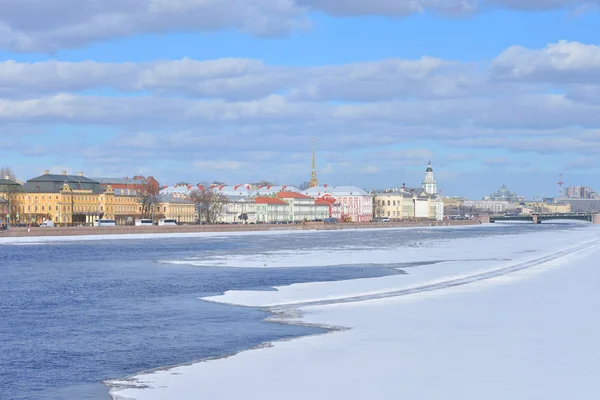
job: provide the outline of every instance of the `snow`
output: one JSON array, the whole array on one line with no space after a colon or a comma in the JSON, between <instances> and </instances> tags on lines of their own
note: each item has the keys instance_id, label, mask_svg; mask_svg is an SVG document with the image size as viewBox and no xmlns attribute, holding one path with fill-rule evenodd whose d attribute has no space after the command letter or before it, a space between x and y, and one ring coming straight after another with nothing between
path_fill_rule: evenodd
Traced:
<instances>
[{"instance_id":1,"label":"snow","mask_svg":"<svg viewBox=\"0 0 600 400\"><path fill-rule=\"evenodd\" d=\"M273 343L268 347L242 352L234 356L140 374L132 378L110 382L114 399L235 399L240 398L277 399L499 399L583 399L599 397L600 389L595 382L600 365L600 325L595 317L600 304L599 285L600 228L591 226L586 229L471 239L467 242L458 240L431 242L431 247L395 250L410 260L444 260L443 265L414 267L408 275L340 282L299 284L280 288L275 292L231 292L209 299L245 305L272 305L286 322L351 328L326 334ZM365 264L375 257L366 249L349 256ZM379 248L376 254L389 261L392 255Z\"/></svg>"}]
</instances>

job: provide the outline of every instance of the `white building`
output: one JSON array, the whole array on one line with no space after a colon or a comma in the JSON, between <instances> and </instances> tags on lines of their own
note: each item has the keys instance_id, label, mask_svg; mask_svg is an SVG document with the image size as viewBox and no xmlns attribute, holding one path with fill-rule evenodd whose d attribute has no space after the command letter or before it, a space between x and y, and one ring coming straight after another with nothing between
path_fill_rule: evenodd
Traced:
<instances>
[{"instance_id":1,"label":"white building","mask_svg":"<svg viewBox=\"0 0 600 400\"><path fill-rule=\"evenodd\" d=\"M437 184L434 178L432 166L431 168L431 162L429 162L428 167L426 170L425 178L422 182L422 187L428 195L436 195L437 193Z\"/></svg>"},{"instance_id":2,"label":"white building","mask_svg":"<svg viewBox=\"0 0 600 400\"><path fill-rule=\"evenodd\" d=\"M317 202L315 198L294 192L278 192L277 198L287 202L289 205L289 216L288 221L293 222L312 221L323 220L329 217L329 205L321 202Z\"/></svg>"},{"instance_id":3,"label":"white building","mask_svg":"<svg viewBox=\"0 0 600 400\"><path fill-rule=\"evenodd\" d=\"M508 201L503 201L483 200L473 201L467 200L462 203L462 207L471 208L481 211L491 213L503 213L507 211L515 211L518 207L517 203L512 203Z\"/></svg>"},{"instance_id":4,"label":"white building","mask_svg":"<svg viewBox=\"0 0 600 400\"><path fill-rule=\"evenodd\" d=\"M334 187L320 186L306 189L303 194L319 199L328 199L333 201L331 209L331 217L341 220L348 220L354 222L368 222L372 221L373 211L373 204L371 195L365 191L357 187L351 186L338 186Z\"/></svg>"},{"instance_id":5,"label":"white building","mask_svg":"<svg viewBox=\"0 0 600 400\"><path fill-rule=\"evenodd\" d=\"M256 222L261 223L272 223L287 222L289 221L290 207L288 203L282 199L271 197L255 197L256 213Z\"/></svg>"}]
</instances>

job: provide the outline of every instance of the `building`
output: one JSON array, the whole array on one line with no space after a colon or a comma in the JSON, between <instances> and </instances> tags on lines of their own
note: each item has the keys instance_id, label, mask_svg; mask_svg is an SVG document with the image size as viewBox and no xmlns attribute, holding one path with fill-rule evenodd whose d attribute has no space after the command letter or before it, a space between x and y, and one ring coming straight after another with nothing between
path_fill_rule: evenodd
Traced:
<instances>
[{"instance_id":1,"label":"building","mask_svg":"<svg viewBox=\"0 0 600 400\"><path fill-rule=\"evenodd\" d=\"M368 222L372 221L373 213L373 199L371 195L365 191L357 187L351 186L338 186L330 188L326 186L318 186L310 188L303 192L304 195L325 200L332 203L331 210L331 217L335 218L341 221L356 222Z\"/></svg>"},{"instance_id":2,"label":"building","mask_svg":"<svg viewBox=\"0 0 600 400\"><path fill-rule=\"evenodd\" d=\"M273 197L256 197L255 201L256 209L256 223L278 223L287 222L290 214L289 208L290 208L289 204L285 201L281 199Z\"/></svg>"},{"instance_id":3,"label":"building","mask_svg":"<svg viewBox=\"0 0 600 400\"><path fill-rule=\"evenodd\" d=\"M0 222L0 226L10 225L14 221L18 221L19 214L18 211L18 199L24 190L22 184L17 181L11 180L9 176L5 176L4 178L0 178Z\"/></svg>"},{"instance_id":4,"label":"building","mask_svg":"<svg viewBox=\"0 0 600 400\"><path fill-rule=\"evenodd\" d=\"M519 208L519 204L517 203L506 201L482 200L470 201L472 200L467 200L462 202L462 209L466 212L470 214L482 213L493 214L499 214L511 211L515 211Z\"/></svg>"},{"instance_id":5,"label":"building","mask_svg":"<svg viewBox=\"0 0 600 400\"><path fill-rule=\"evenodd\" d=\"M434 178L432 166L431 168L431 162L429 162L426 171L425 178L422 182L422 187L425 191L427 195L436 195L437 193L437 184Z\"/></svg>"},{"instance_id":6,"label":"building","mask_svg":"<svg viewBox=\"0 0 600 400\"><path fill-rule=\"evenodd\" d=\"M279 192L276 197L290 204L288 221L291 222L314 221L321 221L329 217L329 204L322 201L317 202L315 198L299 193L293 192Z\"/></svg>"},{"instance_id":7,"label":"building","mask_svg":"<svg viewBox=\"0 0 600 400\"><path fill-rule=\"evenodd\" d=\"M13 203L15 210L15 222L38 224L48 219L59 225L92 225L96 219L115 219L118 224L124 224L131 223L141 215L142 209L137 191L133 189L113 189L110 184L103 185L99 182L86 177L81 172L77 175L70 175L64 170L61 175L51 174L47 169L43 175L30 179L23 185L23 192L17 195Z\"/></svg>"},{"instance_id":8,"label":"building","mask_svg":"<svg viewBox=\"0 0 600 400\"><path fill-rule=\"evenodd\" d=\"M384 218L396 221L420 219L439 220L444 220L444 205L442 199L436 195L431 195L423 188L416 189L407 187L404 185L400 188L387 189L382 191L373 191L373 213L375 218L379 220Z\"/></svg>"},{"instance_id":9,"label":"building","mask_svg":"<svg viewBox=\"0 0 600 400\"><path fill-rule=\"evenodd\" d=\"M502 185L500 189L490 195L488 199L483 199L486 200L497 201L517 203L517 202L521 202L525 199L523 196L519 196L515 193L510 191L506 186L507 185Z\"/></svg>"},{"instance_id":10,"label":"building","mask_svg":"<svg viewBox=\"0 0 600 400\"><path fill-rule=\"evenodd\" d=\"M591 188L583 186L570 186L565 189L565 197L571 199L598 199L600 196L594 192Z\"/></svg>"},{"instance_id":11,"label":"building","mask_svg":"<svg viewBox=\"0 0 600 400\"><path fill-rule=\"evenodd\" d=\"M175 219L180 224L191 224L197 222L198 216L196 209L196 204L192 201L171 196L162 195L158 197L158 201L156 205L155 215L155 219L159 219L163 218L168 219Z\"/></svg>"},{"instance_id":12,"label":"building","mask_svg":"<svg viewBox=\"0 0 600 400\"><path fill-rule=\"evenodd\" d=\"M132 178L127 177L123 178L89 178L92 180L100 183L101 187L105 188L110 185L114 189L129 189L141 192L147 191L153 193L159 193L159 182L153 177L135 176Z\"/></svg>"}]
</instances>

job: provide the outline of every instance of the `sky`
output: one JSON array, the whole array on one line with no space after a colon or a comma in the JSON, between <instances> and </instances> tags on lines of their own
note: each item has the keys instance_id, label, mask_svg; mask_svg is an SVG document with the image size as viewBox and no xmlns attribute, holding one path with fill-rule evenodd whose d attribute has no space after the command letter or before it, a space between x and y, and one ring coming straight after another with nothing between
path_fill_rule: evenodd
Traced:
<instances>
[{"instance_id":1,"label":"sky","mask_svg":"<svg viewBox=\"0 0 600 400\"><path fill-rule=\"evenodd\" d=\"M600 29L600 0L129 0L0 0L0 165L12 167L22 181L42 174L47 169L97 177L154 176L161 183L219 181L235 184L265 180L294 186L310 179L312 138L316 138L318 180L331 186L352 184L366 189L420 185L430 160L442 195L481 198L504 185L526 197L557 196L559 173L566 185L586 185L600 191Z\"/></svg>"}]
</instances>

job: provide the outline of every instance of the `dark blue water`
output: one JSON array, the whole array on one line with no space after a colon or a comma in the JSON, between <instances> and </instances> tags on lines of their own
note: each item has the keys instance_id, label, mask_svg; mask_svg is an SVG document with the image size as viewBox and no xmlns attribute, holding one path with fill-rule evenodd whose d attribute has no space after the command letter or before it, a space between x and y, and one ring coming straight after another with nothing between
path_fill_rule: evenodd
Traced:
<instances>
[{"instance_id":1,"label":"dark blue water","mask_svg":"<svg viewBox=\"0 0 600 400\"><path fill-rule=\"evenodd\" d=\"M275 268L269 269L207 268L185 265L162 264L157 261L207 257L223 254L253 254L283 250L305 250L342 247L420 246L422 240L436 238L445 239L499 234L498 229L475 228L471 229L359 231L273 236L244 236L227 238L124 240L52 243L33 245L0 245L0 399L108 399L107 390L100 382L105 379L123 377L140 371L233 353L268 341L320 332L316 329L264 322L268 314L262 310L209 303L197 299L233 289L251 289L268 290L273 286L304 282L337 280L379 276L393 272L388 268L373 266L349 266L321 268ZM528 225L503 228L502 234L517 234L536 229L567 229L548 225L541 228Z\"/></svg>"}]
</instances>

